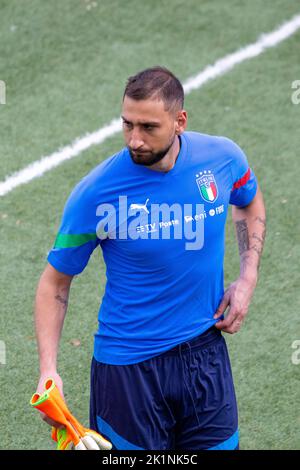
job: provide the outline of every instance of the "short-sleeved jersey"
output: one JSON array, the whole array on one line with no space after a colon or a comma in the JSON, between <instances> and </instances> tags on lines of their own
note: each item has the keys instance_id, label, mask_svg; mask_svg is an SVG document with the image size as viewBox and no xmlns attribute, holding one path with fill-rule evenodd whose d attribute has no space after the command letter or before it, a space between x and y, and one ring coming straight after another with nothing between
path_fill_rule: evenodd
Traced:
<instances>
[{"instance_id":1,"label":"short-sleeved jersey","mask_svg":"<svg viewBox=\"0 0 300 470\"><path fill-rule=\"evenodd\" d=\"M66 204L60 228L53 248L48 255L48 262L60 272L75 276L84 270L94 249L101 246L106 267L106 285L98 316L99 328L95 334L94 355L97 361L117 365L137 363L146 360L202 333L217 322L213 317L224 293L223 280L223 266L226 217L229 203L241 207L247 206L255 196L257 188L256 177L248 165L247 158L241 149L229 139L192 132L185 132L180 137L180 151L174 166L169 172L159 172L133 162L127 148L107 159L80 181L71 194Z\"/></svg>"}]
</instances>

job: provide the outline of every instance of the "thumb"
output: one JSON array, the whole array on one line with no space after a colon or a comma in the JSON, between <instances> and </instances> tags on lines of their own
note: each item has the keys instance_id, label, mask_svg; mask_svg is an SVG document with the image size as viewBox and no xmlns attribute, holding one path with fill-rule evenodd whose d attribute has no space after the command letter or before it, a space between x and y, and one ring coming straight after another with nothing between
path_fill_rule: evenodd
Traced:
<instances>
[{"instance_id":1,"label":"thumb","mask_svg":"<svg viewBox=\"0 0 300 470\"><path fill-rule=\"evenodd\" d=\"M229 306L230 302L230 296L228 291L226 291L220 304L213 318L216 319L223 315L227 307Z\"/></svg>"}]
</instances>

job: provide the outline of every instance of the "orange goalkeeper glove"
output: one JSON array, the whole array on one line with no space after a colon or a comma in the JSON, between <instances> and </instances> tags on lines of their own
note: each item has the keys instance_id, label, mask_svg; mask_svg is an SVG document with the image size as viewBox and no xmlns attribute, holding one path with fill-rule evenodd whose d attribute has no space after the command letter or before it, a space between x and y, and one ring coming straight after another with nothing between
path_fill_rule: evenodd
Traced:
<instances>
[{"instance_id":1,"label":"orange goalkeeper glove","mask_svg":"<svg viewBox=\"0 0 300 470\"><path fill-rule=\"evenodd\" d=\"M57 450L69 450L73 449L78 450L111 450L112 444L98 433L81 425L69 410L52 378L46 380L44 387L46 391L41 395L37 393L34 394L31 399L30 404L44 413L53 420L63 425L64 429L60 430L52 429L52 438L57 444Z\"/></svg>"}]
</instances>

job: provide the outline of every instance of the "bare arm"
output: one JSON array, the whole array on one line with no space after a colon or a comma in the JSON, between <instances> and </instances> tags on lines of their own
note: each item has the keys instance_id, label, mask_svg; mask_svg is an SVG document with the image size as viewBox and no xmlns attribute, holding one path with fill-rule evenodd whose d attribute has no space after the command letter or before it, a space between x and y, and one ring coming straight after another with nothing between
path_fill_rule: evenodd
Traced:
<instances>
[{"instance_id":1,"label":"bare arm","mask_svg":"<svg viewBox=\"0 0 300 470\"><path fill-rule=\"evenodd\" d=\"M256 283L258 276L258 271L266 234L266 217L263 199L260 189L258 188L257 193L250 205L243 208L233 207L232 211L233 221L235 223L240 257L240 276L247 279L251 282Z\"/></svg>"},{"instance_id":2,"label":"bare arm","mask_svg":"<svg viewBox=\"0 0 300 470\"><path fill-rule=\"evenodd\" d=\"M35 306L35 326L38 345L40 364L40 369L41 375L50 374L56 371L58 347L65 316L67 309L69 293L72 277L64 274L60 273L49 264L48 264L41 277L37 288Z\"/></svg>"},{"instance_id":3,"label":"bare arm","mask_svg":"<svg viewBox=\"0 0 300 470\"><path fill-rule=\"evenodd\" d=\"M50 376L54 378L61 392L63 387L61 379L57 372L57 360L58 348L68 303L69 291L73 277L59 272L49 264L48 264L41 276L37 289L35 303L35 325L39 356L40 366L40 380L37 388L37 392L41 393L46 378ZM50 424L54 424L46 419L45 419Z\"/></svg>"},{"instance_id":4,"label":"bare arm","mask_svg":"<svg viewBox=\"0 0 300 470\"><path fill-rule=\"evenodd\" d=\"M260 260L264 244L266 232L266 219L265 208L261 191L259 187L253 200L248 206L241 208L234 206L232 210L233 221L235 224L240 257L240 275L238 279L228 287L216 313L215 318L221 316L229 306L229 311L225 319L217 323L216 327L228 333L233 333L239 330L242 323L247 313L252 296L257 283Z\"/></svg>"}]
</instances>

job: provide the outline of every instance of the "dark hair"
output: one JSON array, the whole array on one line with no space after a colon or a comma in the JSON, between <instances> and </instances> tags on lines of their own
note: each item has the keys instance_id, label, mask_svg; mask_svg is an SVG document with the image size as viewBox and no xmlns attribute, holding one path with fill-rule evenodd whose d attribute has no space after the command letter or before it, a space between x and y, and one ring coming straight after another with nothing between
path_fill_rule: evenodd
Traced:
<instances>
[{"instance_id":1,"label":"dark hair","mask_svg":"<svg viewBox=\"0 0 300 470\"><path fill-rule=\"evenodd\" d=\"M183 108L184 100L184 92L182 84L174 75L174 74L164 67L156 66L144 70L128 78L123 97L124 101L125 95L135 100L142 100L151 98L156 99L160 99L164 101L166 111L181 109Z\"/></svg>"}]
</instances>

